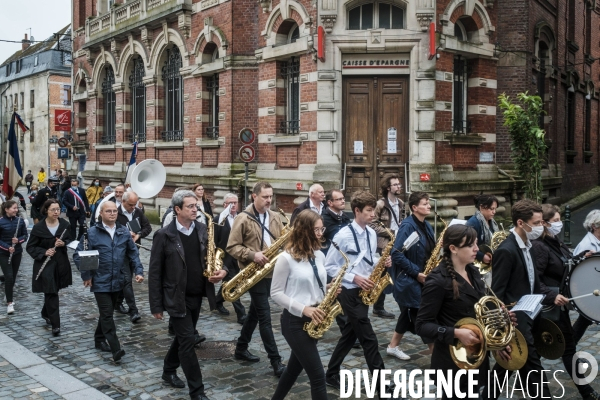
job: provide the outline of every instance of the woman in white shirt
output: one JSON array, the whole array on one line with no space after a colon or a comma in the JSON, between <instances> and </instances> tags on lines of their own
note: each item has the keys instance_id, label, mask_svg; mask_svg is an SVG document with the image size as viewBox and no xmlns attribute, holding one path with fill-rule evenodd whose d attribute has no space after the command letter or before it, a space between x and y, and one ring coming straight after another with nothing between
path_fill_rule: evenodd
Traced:
<instances>
[{"instance_id":1,"label":"woman in white shirt","mask_svg":"<svg viewBox=\"0 0 600 400\"><path fill-rule=\"evenodd\" d=\"M303 328L305 323L312 321L319 323L323 321L325 313L315 307L322 301L326 290L327 275L324 265L325 257L321 250L325 228L320 215L311 210L304 210L294 219L292 235L286 246L286 250L278 259L274 269L271 288L271 298L284 309L281 318L282 333L291 349L291 354L287 367L281 376L272 400L284 399L292 387L302 370L306 370L311 386L311 396L313 400L327 400L327 395L324 370L317 347L317 340L310 337Z\"/></svg>"}]
</instances>

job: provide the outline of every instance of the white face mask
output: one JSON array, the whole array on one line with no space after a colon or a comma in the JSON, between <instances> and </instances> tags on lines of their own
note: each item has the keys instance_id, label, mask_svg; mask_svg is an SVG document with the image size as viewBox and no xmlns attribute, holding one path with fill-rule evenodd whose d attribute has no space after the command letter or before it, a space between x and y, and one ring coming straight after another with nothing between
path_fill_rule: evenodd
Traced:
<instances>
[{"instance_id":1,"label":"white face mask","mask_svg":"<svg viewBox=\"0 0 600 400\"><path fill-rule=\"evenodd\" d=\"M561 231L563 227L563 223L562 221L559 221L551 223L551 226L547 228L550 233L555 236L559 234Z\"/></svg>"},{"instance_id":2,"label":"white face mask","mask_svg":"<svg viewBox=\"0 0 600 400\"><path fill-rule=\"evenodd\" d=\"M528 226L533 230L530 232L526 232L527 237L530 241L539 238L542 234L544 230L544 226L538 226L532 227L526 223L524 224Z\"/></svg>"}]
</instances>

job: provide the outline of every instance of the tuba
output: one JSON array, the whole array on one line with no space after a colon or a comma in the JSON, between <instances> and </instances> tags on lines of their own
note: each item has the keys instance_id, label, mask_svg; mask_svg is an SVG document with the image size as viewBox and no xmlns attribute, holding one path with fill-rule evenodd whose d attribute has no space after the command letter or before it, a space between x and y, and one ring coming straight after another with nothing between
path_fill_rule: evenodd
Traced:
<instances>
[{"instance_id":1,"label":"tuba","mask_svg":"<svg viewBox=\"0 0 600 400\"><path fill-rule=\"evenodd\" d=\"M264 256L270 260L262 266L253 261L249 264L230 280L222 284L222 295L225 300L231 302L238 300L241 296L262 279L273 271L277 260L283 248L291 236L293 229L288 225L282 229L281 235L268 249L264 251ZM279 210L281 214L284 211Z\"/></svg>"},{"instance_id":2,"label":"tuba","mask_svg":"<svg viewBox=\"0 0 600 400\"><path fill-rule=\"evenodd\" d=\"M423 274L428 275L439 263L441 259L441 253L443 242L443 237L445 232L448 227L448 225L434 210L434 212L443 223L444 225L444 229L441 233L439 237L438 241L431 255L426 264L424 269Z\"/></svg>"},{"instance_id":3,"label":"tuba","mask_svg":"<svg viewBox=\"0 0 600 400\"><path fill-rule=\"evenodd\" d=\"M322 301L318 304L317 308L323 311L326 315L323 321L319 324L315 324L313 321L305 323L303 328L312 339L320 339L331 326L333 322L338 315L343 313L342 307L335 297L337 297L336 293L341 284L349 264L349 260L346 254L339 249L338 245L334 241L332 244L341 254L345 260L345 263L340 270L337 275L331 283L330 287Z\"/></svg>"},{"instance_id":4,"label":"tuba","mask_svg":"<svg viewBox=\"0 0 600 400\"><path fill-rule=\"evenodd\" d=\"M198 210L206 217L207 221L207 234L208 238L207 245L206 268L203 275L207 278L211 277L215 273L223 268L223 260L225 253L222 249L216 247L214 237L214 228L213 217L209 214L201 210Z\"/></svg>"},{"instance_id":5,"label":"tuba","mask_svg":"<svg viewBox=\"0 0 600 400\"><path fill-rule=\"evenodd\" d=\"M387 245L383 250L380 258L377 264L374 268L369 278L370 280L374 282L374 287L368 291L360 290L359 295L365 305L374 305L383 291L387 286L393 283L389 273L385 272L386 268L385 263L394 245L395 237L392 231L385 227L383 223L379 222L387 232L391 239Z\"/></svg>"}]
</instances>

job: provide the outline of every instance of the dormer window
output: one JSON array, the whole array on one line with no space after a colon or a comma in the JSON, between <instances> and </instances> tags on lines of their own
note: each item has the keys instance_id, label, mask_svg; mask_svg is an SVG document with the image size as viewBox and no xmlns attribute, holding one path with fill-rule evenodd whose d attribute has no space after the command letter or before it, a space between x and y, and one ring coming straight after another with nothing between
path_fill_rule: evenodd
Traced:
<instances>
[{"instance_id":1,"label":"dormer window","mask_svg":"<svg viewBox=\"0 0 600 400\"><path fill-rule=\"evenodd\" d=\"M349 10L348 15L348 30L388 29L404 29L404 9L388 3L373 2L357 6Z\"/></svg>"}]
</instances>

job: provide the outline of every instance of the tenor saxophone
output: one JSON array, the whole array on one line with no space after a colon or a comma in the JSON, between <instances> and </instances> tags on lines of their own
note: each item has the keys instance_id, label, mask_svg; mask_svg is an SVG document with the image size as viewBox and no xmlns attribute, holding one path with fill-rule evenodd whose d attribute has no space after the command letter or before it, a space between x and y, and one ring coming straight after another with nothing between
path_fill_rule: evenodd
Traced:
<instances>
[{"instance_id":1,"label":"tenor saxophone","mask_svg":"<svg viewBox=\"0 0 600 400\"><path fill-rule=\"evenodd\" d=\"M448 225L438 214L434 212L443 223L445 227L441 234L440 233L439 239L432 253L425 266L423 274L427 275L438 265L441 260L441 253L443 242L443 237L445 232L448 227Z\"/></svg>"},{"instance_id":2,"label":"tenor saxophone","mask_svg":"<svg viewBox=\"0 0 600 400\"><path fill-rule=\"evenodd\" d=\"M223 260L225 253L222 249L216 247L214 237L214 228L213 217L209 214L205 213L204 211L200 210L207 220L207 232L208 240L207 245L206 268L203 274L206 278L210 278L215 273L223 268Z\"/></svg>"},{"instance_id":3,"label":"tenor saxophone","mask_svg":"<svg viewBox=\"0 0 600 400\"><path fill-rule=\"evenodd\" d=\"M388 257L389 256L394 245L395 237L392 231L387 228L383 223L379 222L391 238L389 242L382 252L381 257L372 272L369 278L374 284L374 287L368 291L364 290L360 290L359 295L365 305L372 305L376 303L383 290L389 285L393 283L393 282L388 272L383 273L386 269L385 264Z\"/></svg>"},{"instance_id":4,"label":"tenor saxophone","mask_svg":"<svg viewBox=\"0 0 600 400\"><path fill-rule=\"evenodd\" d=\"M345 263L340 270L337 275L331 283L327 292L323 299L319 304L317 308L325 313L325 317L321 323L317 324L313 321L305 323L303 328L312 339L320 339L331 326L338 315L343 313L342 307L336 297L337 297L336 293L340 286L349 264L349 260L346 254L340 250L336 243L332 242L332 244L340 253L345 258Z\"/></svg>"}]
</instances>

